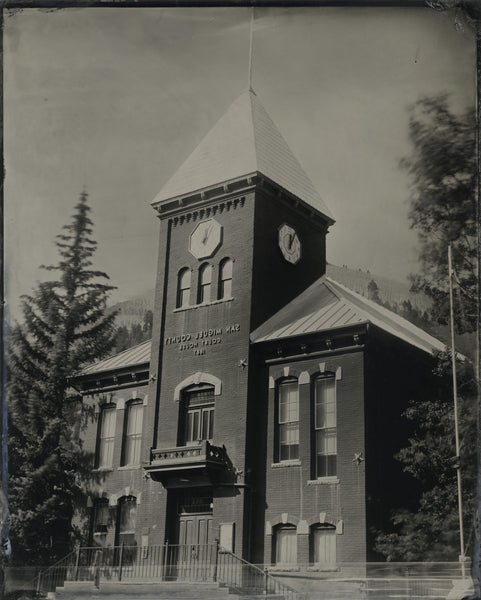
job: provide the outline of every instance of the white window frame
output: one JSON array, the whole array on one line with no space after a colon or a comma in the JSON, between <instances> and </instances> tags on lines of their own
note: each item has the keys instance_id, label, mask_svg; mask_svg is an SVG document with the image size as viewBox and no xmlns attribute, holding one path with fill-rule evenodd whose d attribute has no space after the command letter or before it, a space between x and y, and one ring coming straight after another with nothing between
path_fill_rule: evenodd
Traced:
<instances>
[{"instance_id":1,"label":"white window frame","mask_svg":"<svg viewBox=\"0 0 481 600\"><path fill-rule=\"evenodd\" d=\"M140 465L142 436L143 414L143 402L141 401L132 401L127 404L126 411L126 420L123 444L123 466L127 466ZM134 413L136 417L133 423L133 417ZM131 427L135 424L135 428Z\"/></svg>"},{"instance_id":2,"label":"white window frame","mask_svg":"<svg viewBox=\"0 0 481 600\"><path fill-rule=\"evenodd\" d=\"M334 376L327 376L314 378L314 419L315 441L315 474L316 478L321 479L331 477L337 477L337 404L336 381ZM321 385L327 392L323 399L320 396L320 389Z\"/></svg>"},{"instance_id":3,"label":"white window frame","mask_svg":"<svg viewBox=\"0 0 481 600\"><path fill-rule=\"evenodd\" d=\"M278 462L283 462L295 460L299 460L299 389L298 380L294 378L286 379L280 381L277 387L277 414ZM293 402L290 397L291 392L295 390L295 401ZM286 401L283 401L284 390L286 390L288 395ZM283 451L286 447L288 450L288 457ZM293 390L288 390L292 386Z\"/></svg>"},{"instance_id":4,"label":"white window frame","mask_svg":"<svg viewBox=\"0 0 481 600\"><path fill-rule=\"evenodd\" d=\"M100 420L97 455L97 468L112 468L113 464L114 447L115 443L116 417L116 405L106 405L108 406L103 406L100 412ZM110 422L106 425L106 415L109 415Z\"/></svg>"}]
</instances>

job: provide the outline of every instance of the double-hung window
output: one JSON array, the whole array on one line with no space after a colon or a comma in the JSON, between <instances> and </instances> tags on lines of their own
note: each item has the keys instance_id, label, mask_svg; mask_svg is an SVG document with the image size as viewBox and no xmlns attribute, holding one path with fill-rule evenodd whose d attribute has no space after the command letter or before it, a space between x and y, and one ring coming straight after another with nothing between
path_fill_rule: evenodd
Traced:
<instances>
[{"instance_id":1,"label":"double-hung window","mask_svg":"<svg viewBox=\"0 0 481 600\"><path fill-rule=\"evenodd\" d=\"M278 457L279 461L295 460L299 458L299 403L298 382L296 378L282 381L278 387Z\"/></svg>"},{"instance_id":2,"label":"double-hung window","mask_svg":"<svg viewBox=\"0 0 481 600\"><path fill-rule=\"evenodd\" d=\"M214 433L214 414L215 410L214 401L214 388L211 386L199 386L184 393L183 404L183 431L181 437L181 444L186 445L193 444L203 440L212 440Z\"/></svg>"},{"instance_id":3,"label":"double-hung window","mask_svg":"<svg viewBox=\"0 0 481 600\"><path fill-rule=\"evenodd\" d=\"M199 277L198 298L197 300L199 304L201 303L210 302L211 298L212 276L212 265L205 263L200 267L199 272Z\"/></svg>"},{"instance_id":4,"label":"double-hung window","mask_svg":"<svg viewBox=\"0 0 481 600\"><path fill-rule=\"evenodd\" d=\"M100 423L97 459L97 467L102 468L112 467L115 435L116 409L115 405L110 405L102 408L100 415L101 422Z\"/></svg>"},{"instance_id":5,"label":"double-hung window","mask_svg":"<svg viewBox=\"0 0 481 600\"><path fill-rule=\"evenodd\" d=\"M232 297L232 290L233 268L233 262L230 258L226 258L220 263L219 270L218 298L219 300L224 299Z\"/></svg>"},{"instance_id":6,"label":"double-hung window","mask_svg":"<svg viewBox=\"0 0 481 600\"><path fill-rule=\"evenodd\" d=\"M130 546L134 545L135 541L136 514L137 510L136 498L132 496L126 496L121 498L118 505L118 520L116 545L120 546L123 544Z\"/></svg>"},{"instance_id":7,"label":"double-hung window","mask_svg":"<svg viewBox=\"0 0 481 600\"><path fill-rule=\"evenodd\" d=\"M323 377L314 380L315 405L315 436L316 458L316 477L337 476L337 439L336 406L336 385L334 377Z\"/></svg>"},{"instance_id":8,"label":"double-hung window","mask_svg":"<svg viewBox=\"0 0 481 600\"><path fill-rule=\"evenodd\" d=\"M177 292L176 307L180 308L189 306L190 302L191 280L191 272L189 268L184 268L179 271L177 281Z\"/></svg>"},{"instance_id":9,"label":"double-hung window","mask_svg":"<svg viewBox=\"0 0 481 600\"><path fill-rule=\"evenodd\" d=\"M277 528L275 535L275 550L276 564L279 566L292 566L297 564L297 532L295 526L290 524L286 524Z\"/></svg>"},{"instance_id":10,"label":"double-hung window","mask_svg":"<svg viewBox=\"0 0 481 600\"><path fill-rule=\"evenodd\" d=\"M140 458L142 435L143 404L140 400L139 402L132 402L127 405L127 417L125 427L124 444L123 465L136 465L140 464Z\"/></svg>"}]
</instances>

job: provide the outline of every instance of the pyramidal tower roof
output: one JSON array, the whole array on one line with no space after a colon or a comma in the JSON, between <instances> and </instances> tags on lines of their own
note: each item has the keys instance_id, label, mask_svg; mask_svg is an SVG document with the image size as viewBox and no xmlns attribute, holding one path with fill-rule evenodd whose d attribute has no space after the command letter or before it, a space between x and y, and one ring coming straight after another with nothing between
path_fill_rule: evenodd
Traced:
<instances>
[{"instance_id":1,"label":"pyramidal tower roof","mask_svg":"<svg viewBox=\"0 0 481 600\"><path fill-rule=\"evenodd\" d=\"M254 91L248 90L241 94L159 192L152 204L157 205L165 201L200 192L205 189L259 173L280 186L321 213L332 223L334 222L332 215L259 100Z\"/></svg>"}]
</instances>

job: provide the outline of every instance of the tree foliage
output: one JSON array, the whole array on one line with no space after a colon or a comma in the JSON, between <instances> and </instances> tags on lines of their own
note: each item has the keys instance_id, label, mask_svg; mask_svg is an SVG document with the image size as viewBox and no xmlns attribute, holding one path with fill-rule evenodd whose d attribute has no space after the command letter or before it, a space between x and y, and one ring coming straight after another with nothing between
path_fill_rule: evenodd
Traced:
<instances>
[{"instance_id":1,"label":"tree foliage","mask_svg":"<svg viewBox=\"0 0 481 600\"><path fill-rule=\"evenodd\" d=\"M15 325L10 332L8 356L8 382L10 461L10 495L12 518L11 533L14 559L18 562L38 564L40 558L46 562L59 558L70 548L74 535L72 520L83 477L88 475L89 457L83 452L79 438L79 407L69 387L68 379L84 365L105 356L113 346L115 313L106 314L106 301L112 286L107 284L108 277L105 273L92 269L92 259L97 243L91 239L92 227L86 193L82 193L70 224L65 226L55 242L61 258L56 266L41 267L58 275L54 280L40 283L32 294L22 297L23 323Z\"/></svg>"},{"instance_id":2,"label":"tree foliage","mask_svg":"<svg viewBox=\"0 0 481 600\"><path fill-rule=\"evenodd\" d=\"M401 166L409 173L411 180L410 208L409 217L412 226L419 234L421 273L412 277L414 290L422 291L433 299L432 317L442 324L446 323L449 317L448 243L453 247L453 265L456 276L457 290L455 323L459 333L475 331L477 316L477 278L476 211L475 188L476 181L475 120L474 110L470 109L460 115L455 115L449 108L447 94L431 97L424 97L410 107L409 134L412 145L411 155L402 159Z\"/></svg>"},{"instance_id":3,"label":"tree foliage","mask_svg":"<svg viewBox=\"0 0 481 600\"><path fill-rule=\"evenodd\" d=\"M452 394L452 374L450 354L446 352L438 354L435 372L435 386L432 393L421 402L412 402L404 416L414 424L414 434L396 457L403 465L403 470L409 473L418 481L421 493L417 510L413 512L403 508L392 512L393 531L378 533L377 537L376 550L391 561L457 561L460 552L457 495L456 468L458 461L455 448L453 399ZM464 521L465 540L474 543L470 534L473 530L475 509L477 428L476 409L476 381L471 363L458 361L457 367L459 399L460 447L459 461L463 485Z\"/></svg>"},{"instance_id":4,"label":"tree foliage","mask_svg":"<svg viewBox=\"0 0 481 600\"><path fill-rule=\"evenodd\" d=\"M119 326L116 331L115 342L115 353L120 352L150 339L152 336L153 314L151 310L148 310L144 313L142 326L140 323L135 323L130 326L130 328L124 325Z\"/></svg>"}]
</instances>

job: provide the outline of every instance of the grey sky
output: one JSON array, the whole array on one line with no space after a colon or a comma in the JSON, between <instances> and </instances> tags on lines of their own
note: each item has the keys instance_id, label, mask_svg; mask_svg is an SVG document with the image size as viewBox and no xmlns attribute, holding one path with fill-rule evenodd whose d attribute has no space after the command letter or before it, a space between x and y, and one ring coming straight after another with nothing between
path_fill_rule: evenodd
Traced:
<instances>
[{"instance_id":1,"label":"grey sky","mask_svg":"<svg viewBox=\"0 0 481 600\"><path fill-rule=\"evenodd\" d=\"M154 287L159 224L149 204L161 187L247 84L250 8L98 9L46 12L30 9L11 15L5 11L4 39L6 207L5 228L7 301L15 315L19 294L29 292L41 276L38 265L57 262L54 237L69 219L79 194L85 186L90 195L95 238L99 244L95 266L107 271L118 289L114 298L127 298ZM450 17L428 9L329 8L256 8L254 43L253 85L256 93L335 216L327 241L328 261L402 279L416 268L416 237L407 224L408 177L398 169L399 158L409 152L406 107L424 94L451 92L453 106L457 111L474 102L474 41L470 35L457 32Z\"/></svg>"}]
</instances>

